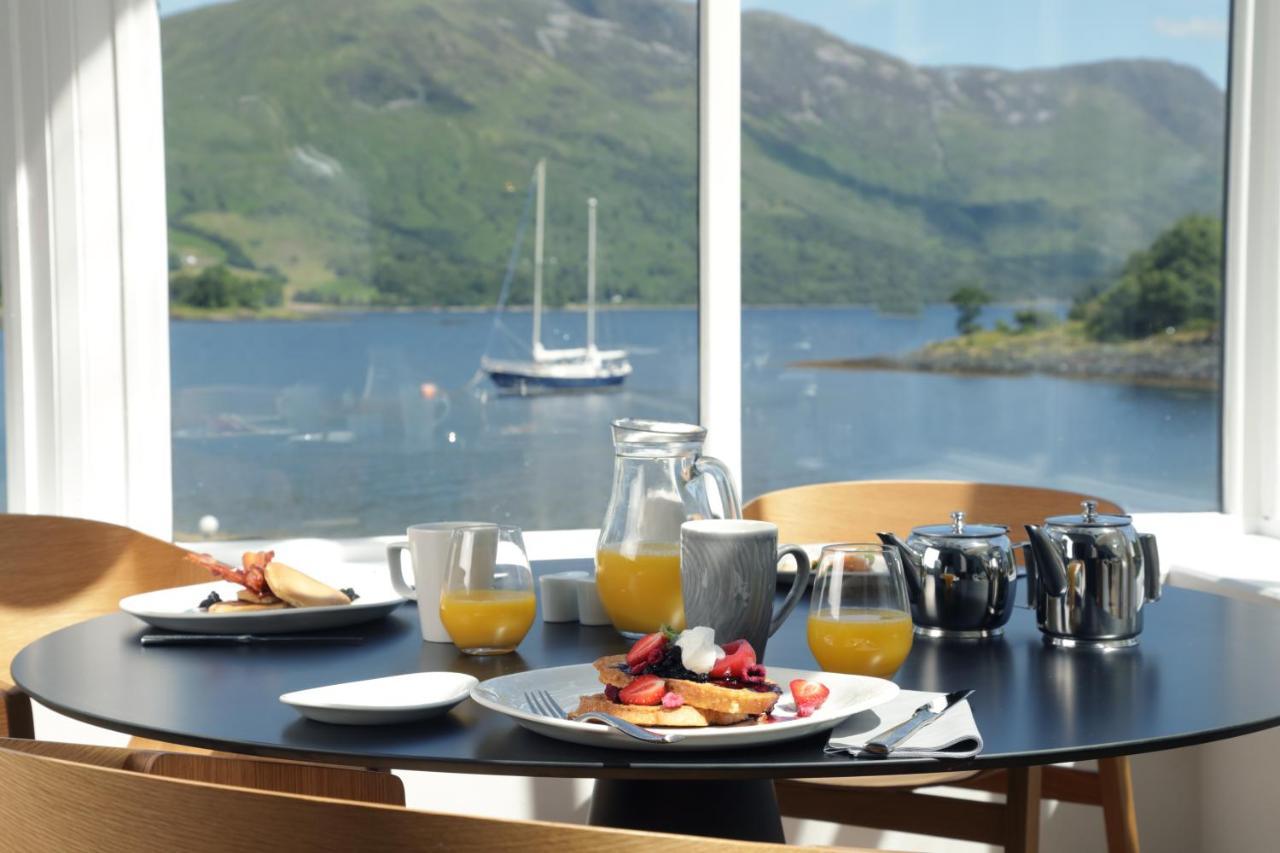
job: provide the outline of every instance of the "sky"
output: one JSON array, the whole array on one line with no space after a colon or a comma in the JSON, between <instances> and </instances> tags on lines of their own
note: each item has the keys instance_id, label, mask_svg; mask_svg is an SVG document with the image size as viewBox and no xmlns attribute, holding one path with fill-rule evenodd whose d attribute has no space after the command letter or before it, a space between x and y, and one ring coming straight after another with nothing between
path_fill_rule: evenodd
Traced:
<instances>
[{"instance_id":1,"label":"sky","mask_svg":"<svg viewBox=\"0 0 1280 853\"><path fill-rule=\"evenodd\" d=\"M853 43L877 49L920 65L987 65L1012 69L1047 67L1117 58L1160 58L1195 66L1221 87L1226 83L1229 0L741 0L744 9L769 9L817 25ZM158 0L162 16L231 0Z\"/></svg>"}]
</instances>

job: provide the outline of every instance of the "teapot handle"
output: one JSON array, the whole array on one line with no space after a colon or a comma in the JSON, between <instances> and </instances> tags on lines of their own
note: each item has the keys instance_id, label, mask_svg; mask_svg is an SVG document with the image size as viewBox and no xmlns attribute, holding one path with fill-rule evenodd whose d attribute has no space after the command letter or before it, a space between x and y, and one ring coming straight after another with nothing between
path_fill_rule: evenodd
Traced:
<instances>
[{"instance_id":1,"label":"teapot handle","mask_svg":"<svg viewBox=\"0 0 1280 853\"><path fill-rule=\"evenodd\" d=\"M694 476L708 475L716 484L722 501L725 518L734 519L741 518L741 505L729 469L724 463L714 457L706 456L700 456L693 462L692 471Z\"/></svg>"},{"instance_id":2,"label":"teapot handle","mask_svg":"<svg viewBox=\"0 0 1280 853\"><path fill-rule=\"evenodd\" d=\"M1155 536L1151 534L1139 534L1140 547L1143 559L1145 578L1145 602L1152 602L1157 601L1161 598L1162 588L1160 566Z\"/></svg>"}]
</instances>

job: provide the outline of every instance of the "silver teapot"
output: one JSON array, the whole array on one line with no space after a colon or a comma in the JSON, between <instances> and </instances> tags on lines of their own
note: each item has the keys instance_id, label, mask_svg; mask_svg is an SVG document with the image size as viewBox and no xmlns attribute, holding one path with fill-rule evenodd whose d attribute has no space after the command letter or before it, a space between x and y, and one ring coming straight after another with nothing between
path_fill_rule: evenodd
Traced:
<instances>
[{"instance_id":1,"label":"silver teapot","mask_svg":"<svg viewBox=\"0 0 1280 853\"><path fill-rule=\"evenodd\" d=\"M952 523L914 527L905 543L891 531L876 534L884 544L896 547L903 561L916 633L924 636L959 638L983 638L1000 636L1013 611L1015 603L1016 566L1007 527L1003 525L966 523L964 512L952 512Z\"/></svg>"},{"instance_id":2,"label":"silver teapot","mask_svg":"<svg viewBox=\"0 0 1280 853\"><path fill-rule=\"evenodd\" d=\"M1051 644L1070 647L1118 648L1136 645L1143 625L1143 605L1160 599L1161 585L1158 554L1154 535L1137 533L1128 515L1098 514L1095 501L1084 501L1082 515L1049 517L1043 526L1028 525L1027 568L1028 602L1036 611L1038 627Z\"/></svg>"}]
</instances>

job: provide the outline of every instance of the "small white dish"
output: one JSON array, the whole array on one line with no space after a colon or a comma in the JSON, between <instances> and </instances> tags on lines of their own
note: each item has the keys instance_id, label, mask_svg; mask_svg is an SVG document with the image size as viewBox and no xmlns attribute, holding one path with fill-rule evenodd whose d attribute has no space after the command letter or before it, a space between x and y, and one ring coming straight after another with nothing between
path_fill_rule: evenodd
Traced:
<instances>
[{"instance_id":1,"label":"small white dish","mask_svg":"<svg viewBox=\"0 0 1280 853\"><path fill-rule=\"evenodd\" d=\"M774 722L688 728L649 727L655 731L683 734L684 740L669 744L650 744L634 740L611 728L596 724L540 716L531 709L525 695L532 690L546 690L566 712L576 708L580 695L600 692L599 674L591 663L525 671L496 677L478 684L470 694L479 705L511 717L518 725L545 736L572 743L619 749L697 750L743 748L792 740L829 731L848 717L892 700L900 691L896 683L873 677L769 667L767 676L784 689L773 714ZM819 681L831 690L826 702L809 717L798 717L787 685L796 678Z\"/></svg>"},{"instance_id":2,"label":"small white dish","mask_svg":"<svg viewBox=\"0 0 1280 853\"><path fill-rule=\"evenodd\" d=\"M464 700L478 681L475 677L462 673L437 671L412 673L319 687L287 693L279 697L281 702L292 706L307 718L320 722L343 725L385 725L426 719L444 714Z\"/></svg>"}]
</instances>

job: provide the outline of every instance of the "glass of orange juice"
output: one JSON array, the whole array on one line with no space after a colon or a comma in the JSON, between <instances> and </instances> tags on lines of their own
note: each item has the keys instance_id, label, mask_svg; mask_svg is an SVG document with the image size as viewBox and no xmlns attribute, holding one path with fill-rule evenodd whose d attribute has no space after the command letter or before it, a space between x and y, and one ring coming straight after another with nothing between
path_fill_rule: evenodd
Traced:
<instances>
[{"instance_id":1,"label":"glass of orange juice","mask_svg":"<svg viewBox=\"0 0 1280 853\"><path fill-rule=\"evenodd\" d=\"M838 544L824 547L818 564L807 627L809 646L820 666L827 671L890 678L904 662L912 646L913 628L903 567L896 549L878 544Z\"/></svg>"},{"instance_id":2,"label":"glass of orange juice","mask_svg":"<svg viewBox=\"0 0 1280 853\"><path fill-rule=\"evenodd\" d=\"M440 620L459 651L475 655L495 655L513 651L528 632L534 621L536 606L532 574L520 528L500 525L479 525L458 528L453 531L440 600Z\"/></svg>"},{"instance_id":3,"label":"glass of orange juice","mask_svg":"<svg viewBox=\"0 0 1280 853\"><path fill-rule=\"evenodd\" d=\"M664 626L678 631L684 629L685 623L681 579L679 543L625 543L620 547L602 547L596 554L596 583L601 602L616 628L627 637L635 638L658 631Z\"/></svg>"}]
</instances>

